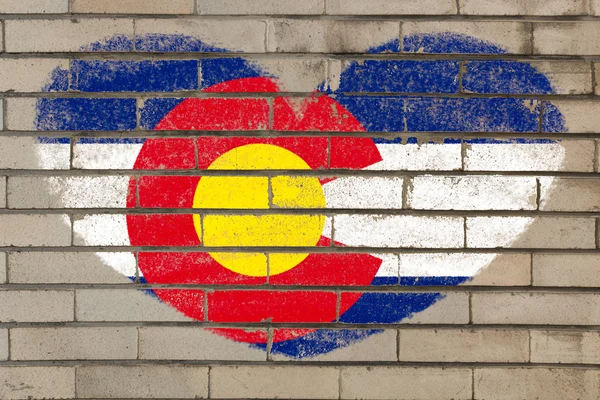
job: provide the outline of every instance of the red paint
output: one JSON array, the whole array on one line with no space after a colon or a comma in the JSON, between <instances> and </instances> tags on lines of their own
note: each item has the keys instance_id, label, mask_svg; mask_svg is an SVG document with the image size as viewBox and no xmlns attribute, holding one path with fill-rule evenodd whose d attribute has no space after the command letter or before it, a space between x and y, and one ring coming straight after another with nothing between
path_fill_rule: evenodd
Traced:
<instances>
[{"instance_id":1,"label":"red paint","mask_svg":"<svg viewBox=\"0 0 600 400\"><path fill-rule=\"evenodd\" d=\"M132 246L196 246L200 245L200 241L194 227L193 223L192 214L153 214L143 215L127 214L127 223L130 240Z\"/></svg>"},{"instance_id":2,"label":"red paint","mask_svg":"<svg viewBox=\"0 0 600 400\"><path fill-rule=\"evenodd\" d=\"M200 177L196 176L143 176L138 179L140 207L145 208L192 208L193 204L193 199Z\"/></svg>"},{"instance_id":3,"label":"red paint","mask_svg":"<svg viewBox=\"0 0 600 400\"><path fill-rule=\"evenodd\" d=\"M194 140L190 138L188 139L171 138L169 139L147 139L144 144L138 156L134 165L134 169L139 170L183 170L194 169L196 165L195 157Z\"/></svg>"},{"instance_id":4,"label":"red paint","mask_svg":"<svg viewBox=\"0 0 600 400\"><path fill-rule=\"evenodd\" d=\"M188 317L196 320L203 321L204 319L204 292L199 290L160 289L154 289L154 293L164 302L170 305L180 311Z\"/></svg>"}]
</instances>

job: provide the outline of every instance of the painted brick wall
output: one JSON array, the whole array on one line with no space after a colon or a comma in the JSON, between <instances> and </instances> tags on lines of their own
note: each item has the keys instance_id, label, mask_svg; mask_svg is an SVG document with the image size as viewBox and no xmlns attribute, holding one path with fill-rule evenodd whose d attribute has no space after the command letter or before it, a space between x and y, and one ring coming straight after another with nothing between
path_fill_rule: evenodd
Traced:
<instances>
[{"instance_id":1,"label":"painted brick wall","mask_svg":"<svg viewBox=\"0 0 600 400\"><path fill-rule=\"evenodd\" d=\"M0 146L0 399L261 398L336 399L600 399L600 254L599 250L600 151L600 0L301 0L0 0L1 33L0 74L1 121ZM230 153L239 144L263 144L248 153Z\"/></svg>"}]
</instances>

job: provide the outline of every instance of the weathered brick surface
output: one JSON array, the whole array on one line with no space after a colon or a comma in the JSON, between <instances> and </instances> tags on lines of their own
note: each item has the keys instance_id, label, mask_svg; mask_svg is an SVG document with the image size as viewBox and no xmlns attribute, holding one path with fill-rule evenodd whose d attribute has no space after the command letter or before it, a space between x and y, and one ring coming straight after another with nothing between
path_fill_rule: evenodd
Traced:
<instances>
[{"instance_id":1,"label":"weathered brick surface","mask_svg":"<svg viewBox=\"0 0 600 400\"><path fill-rule=\"evenodd\" d=\"M60 367L48 366L40 367L18 366L2 366L0 369L0 397L7 400L23 400L37 398L71 399L75 397L75 367Z\"/></svg>"},{"instance_id":2,"label":"weathered brick surface","mask_svg":"<svg viewBox=\"0 0 600 400\"><path fill-rule=\"evenodd\" d=\"M32 59L4 59L0 60L0 91L5 92L13 91L18 92L39 92L50 83L48 78L53 71L58 68L68 70L68 60L60 59L54 59L34 58Z\"/></svg>"},{"instance_id":3,"label":"weathered brick surface","mask_svg":"<svg viewBox=\"0 0 600 400\"><path fill-rule=\"evenodd\" d=\"M399 361L441 362L529 362L529 332L525 330L486 330L444 329L435 330L417 329L404 329L399 332Z\"/></svg>"},{"instance_id":4,"label":"weathered brick surface","mask_svg":"<svg viewBox=\"0 0 600 400\"><path fill-rule=\"evenodd\" d=\"M531 331L531 362L554 363L596 364L600 361L600 335L596 332L566 331Z\"/></svg>"},{"instance_id":5,"label":"weathered brick surface","mask_svg":"<svg viewBox=\"0 0 600 400\"><path fill-rule=\"evenodd\" d=\"M342 369L341 378L341 399L348 399L360 398L365 399L433 399L471 399L471 370L450 368L411 368L389 367L348 367Z\"/></svg>"},{"instance_id":6,"label":"weathered brick surface","mask_svg":"<svg viewBox=\"0 0 600 400\"><path fill-rule=\"evenodd\" d=\"M2 0L0 3L0 14L28 14L30 13L53 14L68 13L68 0L25 0L16 2L9 0Z\"/></svg>"},{"instance_id":7,"label":"weathered brick surface","mask_svg":"<svg viewBox=\"0 0 600 400\"><path fill-rule=\"evenodd\" d=\"M228 0L224 1L212 0L196 0L199 13L209 15L291 15L297 14L304 15L316 15L323 14L325 7L325 0L309 0L301 2L291 1L272 1L250 0Z\"/></svg>"},{"instance_id":8,"label":"weathered brick surface","mask_svg":"<svg viewBox=\"0 0 600 400\"><path fill-rule=\"evenodd\" d=\"M58 291L48 290L5 290L0 292L0 321L5 322L60 322L73 321L74 309L74 292L65 290Z\"/></svg>"},{"instance_id":9,"label":"weathered brick surface","mask_svg":"<svg viewBox=\"0 0 600 400\"><path fill-rule=\"evenodd\" d=\"M69 147L61 144L49 144L48 150L44 150L39 146L39 142L35 137L21 136L4 136L0 138L0 168L5 169L69 169L70 157L70 151ZM37 154L43 155L48 162L42 164Z\"/></svg>"},{"instance_id":10,"label":"weathered brick surface","mask_svg":"<svg viewBox=\"0 0 600 400\"><path fill-rule=\"evenodd\" d=\"M7 269L7 254L5 253L0 253L0 283L6 283L8 274Z\"/></svg>"},{"instance_id":11,"label":"weathered brick surface","mask_svg":"<svg viewBox=\"0 0 600 400\"><path fill-rule=\"evenodd\" d=\"M8 360L9 356L9 344L8 329L3 329L1 330L0 331L0 360Z\"/></svg>"},{"instance_id":12,"label":"weathered brick surface","mask_svg":"<svg viewBox=\"0 0 600 400\"><path fill-rule=\"evenodd\" d=\"M538 398L542 397L549 400L583 399L588 400L597 398L600 394L598 390L598 370L574 369L515 368L483 368L475 370L474 383L474 390L475 398L493 399Z\"/></svg>"},{"instance_id":13,"label":"weathered brick surface","mask_svg":"<svg viewBox=\"0 0 600 400\"><path fill-rule=\"evenodd\" d=\"M69 218L67 215L53 214L44 215L36 214L8 214L4 215L0 215L0 246L69 246L71 243L71 231Z\"/></svg>"},{"instance_id":14,"label":"weathered brick surface","mask_svg":"<svg viewBox=\"0 0 600 400\"><path fill-rule=\"evenodd\" d=\"M600 257L594 254L534 254L532 262L533 285L538 286L561 286L584 287L600 287Z\"/></svg>"},{"instance_id":15,"label":"weathered brick surface","mask_svg":"<svg viewBox=\"0 0 600 400\"><path fill-rule=\"evenodd\" d=\"M208 397L208 367L203 366L151 365L129 366L100 365L96 366L82 366L77 369L77 389L79 398L180 398L191 399Z\"/></svg>"},{"instance_id":16,"label":"weathered brick surface","mask_svg":"<svg viewBox=\"0 0 600 400\"><path fill-rule=\"evenodd\" d=\"M597 133L600 129L600 117L594 112L600 106L599 102L592 100L583 101L563 100L553 101L554 105L560 108L561 112L565 118L568 127L568 131L572 133Z\"/></svg>"},{"instance_id":17,"label":"weathered brick surface","mask_svg":"<svg viewBox=\"0 0 600 400\"><path fill-rule=\"evenodd\" d=\"M600 54L600 44L592 38L597 37L600 30L600 23L596 22L580 22L576 23L564 22L558 23L534 23L533 30L533 50L534 54L553 54L576 55L595 55Z\"/></svg>"},{"instance_id":18,"label":"weathered brick surface","mask_svg":"<svg viewBox=\"0 0 600 400\"><path fill-rule=\"evenodd\" d=\"M6 189L7 191L6 184L6 177L0 177L0 208L5 208L6 206L6 200L7 196Z\"/></svg>"},{"instance_id":19,"label":"weathered brick surface","mask_svg":"<svg viewBox=\"0 0 600 400\"><path fill-rule=\"evenodd\" d=\"M550 1L532 0L527 1L513 0L504 1L501 3L488 2L484 0L459 0L461 13L468 15L537 15L550 16L573 15L586 15L588 9L587 2L583 0L554 0Z\"/></svg>"},{"instance_id":20,"label":"weathered brick surface","mask_svg":"<svg viewBox=\"0 0 600 400\"><path fill-rule=\"evenodd\" d=\"M74 13L92 13L99 14L103 13L112 14L192 14L194 10L194 0L176 0L166 3L158 1L124 0L118 3L112 2L101 2L89 0L73 0L71 4L71 11Z\"/></svg>"},{"instance_id":21,"label":"weathered brick surface","mask_svg":"<svg viewBox=\"0 0 600 400\"><path fill-rule=\"evenodd\" d=\"M541 191L540 200L540 210L547 211L562 211L585 212L592 212L600 210L600 182L594 179L558 179L547 177L540 178Z\"/></svg>"},{"instance_id":22,"label":"weathered brick surface","mask_svg":"<svg viewBox=\"0 0 600 400\"><path fill-rule=\"evenodd\" d=\"M340 372L338 368L332 367L254 366L216 366L211 368L210 375L210 390L212 398L238 398L242 399L273 398L285 398L296 397L306 399L338 399L339 376ZM238 383L232 385L233 380Z\"/></svg>"},{"instance_id":23,"label":"weathered brick surface","mask_svg":"<svg viewBox=\"0 0 600 400\"><path fill-rule=\"evenodd\" d=\"M123 327L119 328L107 327L78 327L76 328L21 328L11 329L10 336L11 360L86 360L137 359L137 327Z\"/></svg>"},{"instance_id":24,"label":"weathered brick surface","mask_svg":"<svg viewBox=\"0 0 600 400\"><path fill-rule=\"evenodd\" d=\"M456 6L455 2L449 0L433 1L426 1L418 4L409 2L391 2L383 0L373 1L367 4L359 0L328 0L326 6L326 10L327 14L344 15L377 15L430 14L436 15L449 14L456 14Z\"/></svg>"}]
</instances>

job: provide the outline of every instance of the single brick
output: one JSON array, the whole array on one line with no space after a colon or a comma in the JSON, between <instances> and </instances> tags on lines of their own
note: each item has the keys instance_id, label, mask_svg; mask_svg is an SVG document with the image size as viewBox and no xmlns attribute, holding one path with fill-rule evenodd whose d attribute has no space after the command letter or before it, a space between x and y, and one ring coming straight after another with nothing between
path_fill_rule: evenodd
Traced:
<instances>
[{"instance_id":1,"label":"single brick","mask_svg":"<svg viewBox=\"0 0 600 400\"><path fill-rule=\"evenodd\" d=\"M12 328L10 334L11 360L88 360L137 359L137 327L122 327L118 328L108 327L61 327L59 328Z\"/></svg>"},{"instance_id":2,"label":"single brick","mask_svg":"<svg viewBox=\"0 0 600 400\"><path fill-rule=\"evenodd\" d=\"M556 100L551 102L560 112L566 121L565 126L565 132L574 133L594 133L600 131L600 115L596 112L600 107L600 102L593 100Z\"/></svg>"},{"instance_id":3,"label":"single brick","mask_svg":"<svg viewBox=\"0 0 600 400\"><path fill-rule=\"evenodd\" d=\"M589 22L580 21L576 22L533 23L533 54L556 55L596 55L600 54L600 44L596 39L600 33L600 22Z\"/></svg>"},{"instance_id":4,"label":"single brick","mask_svg":"<svg viewBox=\"0 0 600 400\"><path fill-rule=\"evenodd\" d=\"M506 0L501 3L490 2L483 0L459 0L461 13L467 15L532 15L551 16L574 15L587 15L587 1L583 0L530 0L526 1L514 0Z\"/></svg>"},{"instance_id":5,"label":"single brick","mask_svg":"<svg viewBox=\"0 0 600 400\"><path fill-rule=\"evenodd\" d=\"M553 217L467 217L466 221L467 233L467 247L478 248L549 248L576 249L595 248L595 219L585 218Z\"/></svg>"},{"instance_id":6,"label":"single brick","mask_svg":"<svg viewBox=\"0 0 600 400\"><path fill-rule=\"evenodd\" d=\"M277 343L276 341L272 344L270 352L270 359L274 361L287 361L291 360L300 361L311 361L324 362L328 361L345 362L361 361L362 362L371 361L375 362L382 361L397 361L397 331L394 329L386 329L374 334L369 335L369 331L363 330L338 330L328 330L329 333L325 335L323 344L328 347L328 343L337 347L338 343L344 342L346 338L361 338L360 340L348 346L338 348L328 353L320 354L321 347L303 346L300 350L297 355L291 355L285 352L286 342ZM274 331L274 337L278 336L287 337L294 333L295 329L278 329Z\"/></svg>"},{"instance_id":7,"label":"single brick","mask_svg":"<svg viewBox=\"0 0 600 400\"><path fill-rule=\"evenodd\" d=\"M377 0L367 3L360 0L328 0L326 6L326 13L336 15L435 15L456 14L457 10L455 1L449 0L428 0L418 3L397 1L393 2L382 0Z\"/></svg>"},{"instance_id":8,"label":"single brick","mask_svg":"<svg viewBox=\"0 0 600 400\"><path fill-rule=\"evenodd\" d=\"M549 80L556 94L591 94L593 90L592 85L592 73L591 68L588 62L576 61L534 61L529 63L538 71L546 76Z\"/></svg>"},{"instance_id":9,"label":"single brick","mask_svg":"<svg viewBox=\"0 0 600 400\"><path fill-rule=\"evenodd\" d=\"M88 138L83 138L74 142L73 147L73 168L78 169L132 169L143 145L145 139L137 140L130 140L123 142L111 142L105 138L99 138L96 140Z\"/></svg>"},{"instance_id":10,"label":"single brick","mask_svg":"<svg viewBox=\"0 0 600 400\"><path fill-rule=\"evenodd\" d=\"M533 254L533 286L583 287L600 287L600 256L593 254Z\"/></svg>"},{"instance_id":11,"label":"single brick","mask_svg":"<svg viewBox=\"0 0 600 400\"><path fill-rule=\"evenodd\" d=\"M254 64L260 67L260 69L273 76L276 77L276 82L281 92L298 92L313 93L326 79L327 60L320 58L304 58L300 59L290 58L277 58L275 59L267 59L255 60Z\"/></svg>"},{"instance_id":12,"label":"single brick","mask_svg":"<svg viewBox=\"0 0 600 400\"><path fill-rule=\"evenodd\" d=\"M463 400L471 399L471 370L466 368L432 368L424 367L416 368L394 367L343 367L341 375L341 399L376 399L381 400L385 399L404 400L444 400L448 399Z\"/></svg>"},{"instance_id":13,"label":"single brick","mask_svg":"<svg viewBox=\"0 0 600 400\"><path fill-rule=\"evenodd\" d=\"M488 293L472 293L472 315L473 323L480 324L520 324L525 325L529 324L550 325L598 325L600 321L600 296L593 294L571 293L498 293L490 292Z\"/></svg>"},{"instance_id":14,"label":"single brick","mask_svg":"<svg viewBox=\"0 0 600 400\"><path fill-rule=\"evenodd\" d=\"M594 63L594 70L595 76L600 76L600 63ZM594 92L596 95L600 95L600 84L597 82L595 82ZM598 4L600 5L600 1L598 1ZM600 6L599 6L599 10L600 10ZM600 12L598 13L600 16Z\"/></svg>"},{"instance_id":15,"label":"single brick","mask_svg":"<svg viewBox=\"0 0 600 400\"><path fill-rule=\"evenodd\" d=\"M197 0L197 7L200 14L209 15L292 15L296 14L305 15L316 15L323 14L325 7L325 0L306 0L301 2L290 0L285 1L246 0Z\"/></svg>"},{"instance_id":16,"label":"single brick","mask_svg":"<svg viewBox=\"0 0 600 400\"><path fill-rule=\"evenodd\" d=\"M40 92L44 90L66 90L68 85L67 78L67 71L69 67L69 62L65 59L36 58L16 59L5 59L0 59L0 91L5 92L11 91L18 92ZM60 88L55 88L49 85L54 77L59 74L64 74L64 86Z\"/></svg>"},{"instance_id":17,"label":"single brick","mask_svg":"<svg viewBox=\"0 0 600 400\"><path fill-rule=\"evenodd\" d=\"M401 323L410 324L465 324L469 323L469 296L467 293L449 292L443 294L443 298L424 310L409 317L401 321Z\"/></svg>"},{"instance_id":18,"label":"single brick","mask_svg":"<svg viewBox=\"0 0 600 400\"><path fill-rule=\"evenodd\" d=\"M53 14L68 13L68 0L24 0L20 1L4 0L0 0L0 14L26 14L31 13L40 14L44 14L48 13Z\"/></svg>"},{"instance_id":19,"label":"single brick","mask_svg":"<svg viewBox=\"0 0 600 400\"><path fill-rule=\"evenodd\" d=\"M399 361L430 362L529 362L529 332L525 330L506 330L442 329L401 329L399 335Z\"/></svg>"},{"instance_id":20,"label":"single brick","mask_svg":"<svg viewBox=\"0 0 600 400\"><path fill-rule=\"evenodd\" d=\"M7 195L7 177L0 176L0 208L4 208L8 205L6 203Z\"/></svg>"},{"instance_id":21,"label":"single brick","mask_svg":"<svg viewBox=\"0 0 600 400\"><path fill-rule=\"evenodd\" d=\"M305 366L301 367L289 366L213 366L210 372L210 388L211 398L269 399L278 398L327 399L337 399L339 394L339 369L332 367L313 367ZM232 385L233 380L236 384Z\"/></svg>"},{"instance_id":22,"label":"single brick","mask_svg":"<svg viewBox=\"0 0 600 400\"><path fill-rule=\"evenodd\" d=\"M9 279L10 283L39 284L65 283L69 284L84 283L92 284L109 283L128 283L132 281L127 277L136 275L136 261L133 253L119 253L103 252L99 253L85 252L13 252L8 254L9 264ZM120 273L110 267L118 264Z\"/></svg>"},{"instance_id":23,"label":"single brick","mask_svg":"<svg viewBox=\"0 0 600 400\"><path fill-rule=\"evenodd\" d=\"M265 22L258 20L217 20L195 19L138 19L136 23L136 49L143 51L181 52L213 51L217 48L232 51L263 53L265 49L265 37L266 27ZM189 36L199 38L203 43L191 44L181 40L181 36ZM158 40L154 40L157 33L167 36Z\"/></svg>"},{"instance_id":24,"label":"single brick","mask_svg":"<svg viewBox=\"0 0 600 400\"><path fill-rule=\"evenodd\" d=\"M8 329L0 329L0 360L8 360L9 356L9 344Z\"/></svg>"},{"instance_id":25,"label":"single brick","mask_svg":"<svg viewBox=\"0 0 600 400\"><path fill-rule=\"evenodd\" d=\"M77 372L77 393L79 398L168 398L195 399L208 397L208 366L158 365L121 366L117 365L91 365L78 367Z\"/></svg>"},{"instance_id":26,"label":"single brick","mask_svg":"<svg viewBox=\"0 0 600 400\"><path fill-rule=\"evenodd\" d=\"M139 359L156 360L201 360L266 361L266 352L261 349L254 349L243 343L238 343L220 336L217 332L197 327L139 327ZM256 333L266 336L266 331L257 330Z\"/></svg>"},{"instance_id":27,"label":"single brick","mask_svg":"<svg viewBox=\"0 0 600 400\"><path fill-rule=\"evenodd\" d=\"M142 290L114 289L87 289L76 291L76 317L78 321L190 321L187 317L165 303L157 300L156 297ZM161 294L169 293L176 297L182 291L164 289ZM197 302L197 310L202 311L203 304L200 298Z\"/></svg>"},{"instance_id":28,"label":"single brick","mask_svg":"<svg viewBox=\"0 0 600 400\"><path fill-rule=\"evenodd\" d=\"M3 284L7 282L8 273L7 270L7 257L8 257L7 253L0 252L0 284Z\"/></svg>"},{"instance_id":29,"label":"single brick","mask_svg":"<svg viewBox=\"0 0 600 400\"><path fill-rule=\"evenodd\" d=\"M6 100L6 106L5 114L6 126L8 130L23 131L31 131L36 130L37 112L36 106L37 102L37 99L29 98L12 98Z\"/></svg>"},{"instance_id":30,"label":"single brick","mask_svg":"<svg viewBox=\"0 0 600 400\"><path fill-rule=\"evenodd\" d=\"M192 14L194 10L194 0L172 0L166 3L161 1L135 0L123 0L118 2L86 0L72 0L71 12L75 13L118 14Z\"/></svg>"},{"instance_id":31,"label":"single brick","mask_svg":"<svg viewBox=\"0 0 600 400\"><path fill-rule=\"evenodd\" d=\"M328 208L357 209L402 209L403 178L399 177L371 177L343 176L326 183L323 187Z\"/></svg>"},{"instance_id":32,"label":"single brick","mask_svg":"<svg viewBox=\"0 0 600 400\"><path fill-rule=\"evenodd\" d=\"M439 285L441 280L445 284L448 280L457 279L462 280L467 279L465 285L498 285L505 286L518 285L530 285L530 272L531 259L529 255L523 254L466 253L416 253L412 254L400 254L400 284Z\"/></svg>"},{"instance_id":33,"label":"single brick","mask_svg":"<svg viewBox=\"0 0 600 400\"><path fill-rule=\"evenodd\" d=\"M383 160L368 167L366 169L370 170L399 171L446 171L459 170L462 168L461 155L461 143L407 143L402 145L395 143L388 143L376 144Z\"/></svg>"},{"instance_id":34,"label":"single brick","mask_svg":"<svg viewBox=\"0 0 600 400\"><path fill-rule=\"evenodd\" d=\"M43 143L35 137L17 136L0 137L0 169L69 169L70 151L70 146L68 142L64 143L57 142Z\"/></svg>"},{"instance_id":35,"label":"single brick","mask_svg":"<svg viewBox=\"0 0 600 400\"><path fill-rule=\"evenodd\" d=\"M388 215L357 215L342 214L334 216L334 240L348 246L387 247L436 248L454 248L463 247L464 240L463 233L463 219L459 217L431 217Z\"/></svg>"},{"instance_id":36,"label":"single brick","mask_svg":"<svg viewBox=\"0 0 600 400\"><path fill-rule=\"evenodd\" d=\"M24 290L19 291L0 291L0 321L5 322L60 322L73 321L74 295L74 291Z\"/></svg>"},{"instance_id":37,"label":"single brick","mask_svg":"<svg viewBox=\"0 0 600 400\"><path fill-rule=\"evenodd\" d=\"M122 176L70 177L10 177L8 184L8 196L9 208L126 208L126 201L128 193L130 178Z\"/></svg>"},{"instance_id":38,"label":"single brick","mask_svg":"<svg viewBox=\"0 0 600 400\"><path fill-rule=\"evenodd\" d=\"M365 52L371 47L386 43L398 37L399 29L399 24L395 22L371 21L291 20L270 20L268 29L267 48L269 52L322 53L342 53Z\"/></svg>"},{"instance_id":39,"label":"single brick","mask_svg":"<svg viewBox=\"0 0 600 400\"><path fill-rule=\"evenodd\" d=\"M127 220L125 215L117 214L94 214L90 215L75 215L73 218L73 229L74 245L79 246L126 246L130 245L127 229ZM167 245L164 241L162 245Z\"/></svg>"},{"instance_id":40,"label":"single brick","mask_svg":"<svg viewBox=\"0 0 600 400\"><path fill-rule=\"evenodd\" d=\"M408 184L407 203L407 208L429 210L536 210L536 181L534 177L484 176L418 176L411 179Z\"/></svg>"},{"instance_id":41,"label":"single brick","mask_svg":"<svg viewBox=\"0 0 600 400\"><path fill-rule=\"evenodd\" d=\"M58 214L5 214L0 216L0 246L69 246L71 243L71 227L69 216Z\"/></svg>"},{"instance_id":42,"label":"single brick","mask_svg":"<svg viewBox=\"0 0 600 400\"><path fill-rule=\"evenodd\" d=\"M563 140L559 142L537 143L471 143L465 144L465 170L470 171L558 171L581 172L593 172L594 148L594 142L587 140Z\"/></svg>"},{"instance_id":43,"label":"single brick","mask_svg":"<svg viewBox=\"0 0 600 400\"><path fill-rule=\"evenodd\" d=\"M56 20L15 20L5 21L5 40L6 52L78 52L93 48L89 45L94 42L100 43L113 36L120 36L119 46L113 46L113 51L125 51L132 50L133 24L132 20L126 19L83 19L79 20L60 19Z\"/></svg>"},{"instance_id":44,"label":"single brick","mask_svg":"<svg viewBox=\"0 0 600 400\"><path fill-rule=\"evenodd\" d=\"M75 398L75 367L34 367L24 366L12 367L4 366L0 368L0 398L8 400L47 399L70 399Z\"/></svg>"},{"instance_id":45,"label":"single brick","mask_svg":"<svg viewBox=\"0 0 600 400\"><path fill-rule=\"evenodd\" d=\"M600 16L600 1L598 0L592 0L591 3L591 14L595 15L596 16Z\"/></svg>"},{"instance_id":46,"label":"single brick","mask_svg":"<svg viewBox=\"0 0 600 400\"><path fill-rule=\"evenodd\" d=\"M474 398L478 399L501 400L528 399L561 400L590 400L597 399L600 395L599 385L600 379L598 370L571 369L521 368L483 368L474 370Z\"/></svg>"},{"instance_id":47,"label":"single brick","mask_svg":"<svg viewBox=\"0 0 600 400\"><path fill-rule=\"evenodd\" d=\"M600 182L595 179L540 177L540 210L545 211L562 211L585 212L593 212L600 211Z\"/></svg>"},{"instance_id":48,"label":"single brick","mask_svg":"<svg viewBox=\"0 0 600 400\"><path fill-rule=\"evenodd\" d=\"M504 22L488 21L484 22L464 21L417 21L413 22L406 22L402 24L403 44L404 51L413 52L422 52L429 53L427 41L420 37L427 34L446 34L450 33L455 34L472 36L500 47L511 53L520 54L529 54L531 53L529 24L518 22ZM480 45L481 49L474 45L468 52L488 52L484 45Z\"/></svg>"},{"instance_id":49,"label":"single brick","mask_svg":"<svg viewBox=\"0 0 600 400\"><path fill-rule=\"evenodd\" d=\"M531 362L551 363L600 364L600 333L596 332L566 331L543 331L533 330L531 333Z\"/></svg>"}]
</instances>

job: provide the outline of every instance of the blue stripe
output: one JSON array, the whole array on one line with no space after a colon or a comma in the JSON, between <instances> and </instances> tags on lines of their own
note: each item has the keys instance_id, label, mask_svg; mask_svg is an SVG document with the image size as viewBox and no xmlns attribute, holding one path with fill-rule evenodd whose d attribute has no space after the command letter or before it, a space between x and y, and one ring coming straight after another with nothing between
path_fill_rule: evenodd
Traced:
<instances>
[{"instance_id":1,"label":"blue stripe","mask_svg":"<svg viewBox=\"0 0 600 400\"><path fill-rule=\"evenodd\" d=\"M155 61L145 60L141 61L91 60L73 60L71 68L71 89L76 91L91 92L165 92L183 90L198 90L198 60L175 60Z\"/></svg>"},{"instance_id":2,"label":"blue stripe","mask_svg":"<svg viewBox=\"0 0 600 400\"><path fill-rule=\"evenodd\" d=\"M397 323L404 319L424 310L445 296L438 293L369 293L364 293L354 305L340 317L340 322L345 323Z\"/></svg>"},{"instance_id":3,"label":"blue stripe","mask_svg":"<svg viewBox=\"0 0 600 400\"><path fill-rule=\"evenodd\" d=\"M172 109L185 100L184 98L152 98L144 101L143 106L140 111L140 127L143 129L154 129L156 126Z\"/></svg>"},{"instance_id":4,"label":"blue stripe","mask_svg":"<svg viewBox=\"0 0 600 400\"><path fill-rule=\"evenodd\" d=\"M51 76L49 80L49 83L42 88L42 92L65 92L69 90L69 70L60 68L62 67L57 67L51 72Z\"/></svg>"},{"instance_id":5,"label":"blue stripe","mask_svg":"<svg viewBox=\"0 0 600 400\"><path fill-rule=\"evenodd\" d=\"M502 48L487 41L481 40L467 35L447 32L443 33L431 34L420 33L414 34L405 37L403 41L403 52L447 54L502 54L508 52Z\"/></svg>"},{"instance_id":6,"label":"blue stripe","mask_svg":"<svg viewBox=\"0 0 600 400\"><path fill-rule=\"evenodd\" d=\"M404 131L404 98L400 97L366 96L349 96L339 95L335 99L348 110L354 117L358 119L367 131L378 132L399 132Z\"/></svg>"},{"instance_id":7,"label":"blue stripe","mask_svg":"<svg viewBox=\"0 0 600 400\"><path fill-rule=\"evenodd\" d=\"M257 66L248 61L241 58L219 58L217 59L204 59L200 61L202 77L201 88L204 89L217 84L231 80L246 78L267 77L273 77L264 72Z\"/></svg>"},{"instance_id":8,"label":"blue stripe","mask_svg":"<svg viewBox=\"0 0 600 400\"><path fill-rule=\"evenodd\" d=\"M384 53L399 53L400 51L400 41L399 39L395 39L386 43L372 47L367 50L367 53L375 54Z\"/></svg>"},{"instance_id":9,"label":"blue stripe","mask_svg":"<svg viewBox=\"0 0 600 400\"><path fill-rule=\"evenodd\" d=\"M437 144L441 143L446 144L460 144L462 140L455 138L444 138L438 141L432 140L421 140L416 137L407 137L406 140L406 144L422 144L424 143ZM398 137L390 139L386 138L377 137L373 137L374 144L401 144L405 141L402 137Z\"/></svg>"},{"instance_id":10,"label":"blue stripe","mask_svg":"<svg viewBox=\"0 0 600 400\"><path fill-rule=\"evenodd\" d=\"M399 281L398 277L394 276L377 276L375 277L374 277L371 283L372 286L381 286L398 285Z\"/></svg>"},{"instance_id":11,"label":"blue stripe","mask_svg":"<svg viewBox=\"0 0 600 400\"><path fill-rule=\"evenodd\" d=\"M180 34L147 34L136 36L135 43L135 50L149 52L227 52L227 50L210 45L197 38Z\"/></svg>"},{"instance_id":12,"label":"blue stripe","mask_svg":"<svg viewBox=\"0 0 600 400\"><path fill-rule=\"evenodd\" d=\"M545 101L543 102L542 123L542 132L547 133L562 133L569 132L565 125L565 119L561 112L555 105L550 102Z\"/></svg>"},{"instance_id":13,"label":"blue stripe","mask_svg":"<svg viewBox=\"0 0 600 400\"><path fill-rule=\"evenodd\" d=\"M529 100L509 98L408 98L406 109L407 131L476 132L537 132L539 128L540 105Z\"/></svg>"},{"instance_id":14,"label":"blue stripe","mask_svg":"<svg viewBox=\"0 0 600 400\"><path fill-rule=\"evenodd\" d=\"M351 62L341 74L339 88L334 92L338 93L349 92L403 92L426 93L458 93L458 83L459 65L457 61L426 61L404 60L396 61L368 60L359 62L355 61Z\"/></svg>"},{"instance_id":15,"label":"blue stripe","mask_svg":"<svg viewBox=\"0 0 600 400\"><path fill-rule=\"evenodd\" d=\"M70 144L70 138L66 137L47 137L41 136L36 138L38 143L45 144Z\"/></svg>"},{"instance_id":16,"label":"blue stripe","mask_svg":"<svg viewBox=\"0 0 600 400\"><path fill-rule=\"evenodd\" d=\"M35 126L39 130L56 130L61 131L84 130L132 130L136 128L136 99L108 99L98 98L94 99L72 98L58 98L52 99L45 98L37 100L37 111L38 119Z\"/></svg>"},{"instance_id":17,"label":"blue stripe","mask_svg":"<svg viewBox=\"0 0 600 400\"><path fill-rule=\"evenodd\" d=\"M98 41L82 47L81 48L82 51L98 52L119 52L134 51L133 42L132 37L125 35L116 35L112 37L105 40Z\"/></svg>"},{"instance_id":18,"label":"blue stripe","mask_svg":"<svg viewBox=\"0 0 600 400\"><path fill-rule=\"evenodd\" d=\"M554 93L549 80L544 74L538 72L530 63L511 61L471 61L466 64L466 71L463 75L463 88L466 93L514 94L547 94Z\"/></svg>"},{"instance_id":19,"label":"blue stripe","mask_svg":"<svg viewBox=\"0 0 600 400\"><path fill-rule=\"evenodd\" d=\"M447 277L443 276L421 277L413 277L408 276L400 278L400 285L405 286L455 286L465 282L472 278L463 276L464 277Z\"/></svg>"},{"instance_id":20,"label":"blue stripe","mask_svg":"<svg viewBox=\"0 0 600 400\"><path fill-rule=\"evenodd\" d=\"M79 138L76 143L79 144L143 144L146 140L146 138Z\"/></svg>"}]
</instances>

